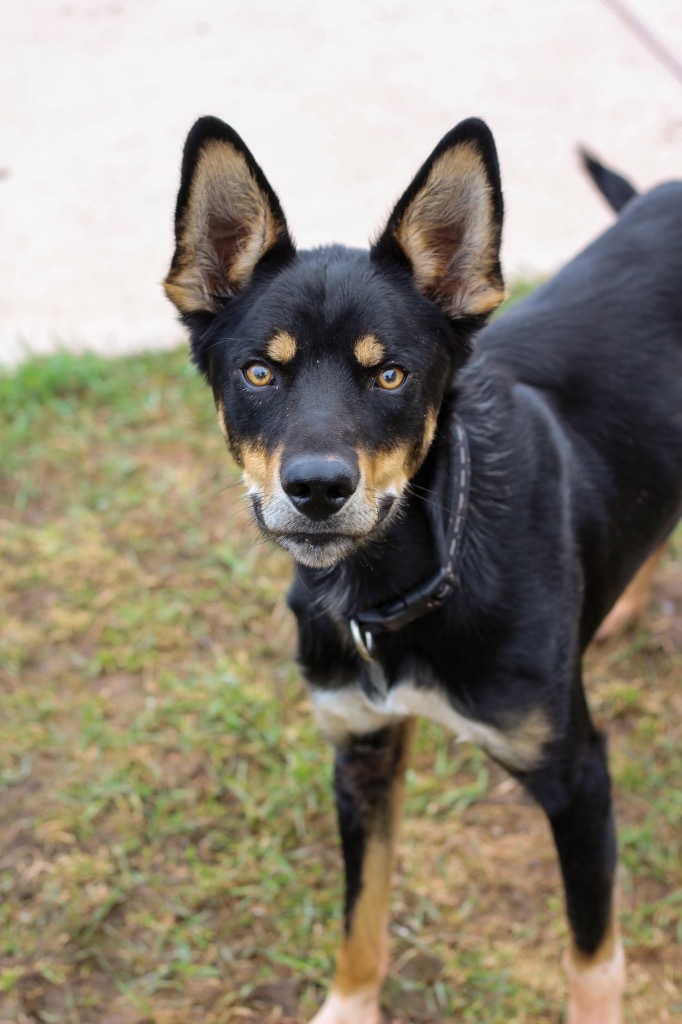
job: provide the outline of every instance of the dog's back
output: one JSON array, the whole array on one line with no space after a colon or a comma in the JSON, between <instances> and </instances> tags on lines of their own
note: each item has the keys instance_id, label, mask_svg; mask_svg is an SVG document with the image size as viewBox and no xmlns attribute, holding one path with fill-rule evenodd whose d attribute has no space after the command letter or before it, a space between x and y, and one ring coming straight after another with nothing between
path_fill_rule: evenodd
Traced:
<instances>
[{"instance_id":1,"label":"dog's back","mask_svg":"<svg viewBox=\"0 0 682 1024\"><path fill-rule=\"evenodd\" d=\"M682 291L678 269L682 266L682 182L662 185L643 196L630 199L616 223L552 279L485 329L477 340L481 359L502 365L520 383L540 389L579 454L580 479L576 481L574 514L580 522L584 508L590 510L578 532L584 547L584 564L598 574L613 577L615 590L622 587L651 548L652 529L649 519L654 508L662 525L661 540L679 515L682 498ZM588 592L586 636L597 623L598 609L590 616ZM608 531L605 524L615 516L620 520L616 531ZM648 550L640 550L639 537L649 537ZM632 550L632 558L623 558L623 548ZM602 543L607 533L614 538L611 544Z\"/></svg>"},{"instance_id":2,"label":"dog's back","mask_svg":"<svg viewBox=\"0 0 682 1024\"><path fill-rule=\"evenodd\" d=\"M679 268L682 264L682 182L662 185L628 204L616 223L555 276L482 331L477 342L479 351L510 366L519 380L563 395L570 400L571 392L584 403L583 389L596 395L614 384L613 372L625 387L633 372L641 382L641 372L662 390L661 400L669 388L679 397L682 378L670 374L669 358L682 360L682 292ZM654 354L665 348L666 364ZM679 398L674 409L680 410Z\"/></svg>"}]
</instances>

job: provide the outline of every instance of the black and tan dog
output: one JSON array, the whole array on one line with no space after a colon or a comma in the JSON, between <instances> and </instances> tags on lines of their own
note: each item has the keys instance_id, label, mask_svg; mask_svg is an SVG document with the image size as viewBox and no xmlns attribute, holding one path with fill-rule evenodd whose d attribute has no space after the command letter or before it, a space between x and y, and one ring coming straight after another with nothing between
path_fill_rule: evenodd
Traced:
<instances>
[{"instance_id":1,"label":"black and tan dog","mask_svg":"<svg viewBox=\"0 0 682 1024\"><path fill-rule=\"evenodd\" d=\"M291 552L298 566L289 602L298 619L300 660L322 730L336 748L335 790L346 874L345 928L333 985L314 1024L378 1024L380 987L387 968L386 928L396 833L413 719L424 715L473 740L520 780L549 816L563 875L572 940L568 958L570 1024L620 1023L624 962L614 904L615 839L604 741L590 720L581 679L581 653L624 588L673 527L682 509L682 185L667 185L629 203L616 224L547 285L481 332L486 318L504 298L499 253L503 206L494 140L481 120L465 120L443 139L415 177L369 252L334 246L297 253L276 195L240 138L217 118L202 118L187 137L176 214L176 250L165 287L191 334L192 356L212 387L222 429L247 483L255 519L264 534Z\"/></svg>"}]
</instances>

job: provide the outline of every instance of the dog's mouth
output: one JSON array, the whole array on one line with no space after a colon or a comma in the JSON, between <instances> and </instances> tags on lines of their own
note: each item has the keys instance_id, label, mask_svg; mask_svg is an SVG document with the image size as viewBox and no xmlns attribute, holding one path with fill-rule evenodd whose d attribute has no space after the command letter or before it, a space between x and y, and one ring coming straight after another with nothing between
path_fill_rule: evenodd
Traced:
<instances>
[{"instance_id":1,"label":"dog's mouth","mask_svg":"<svg viewBox=\"0 0 682 1024\"><path fill-rule=\"evenodd\" d=\"M330 568L353 553L364 538L340 534L314 534L271 535L274 540L292 555L296 562L311 568L322 569Z\"/></svg>"},{"instance_id":2,"label":"dog's mouth","mask_svg":"<svg viewBox=\"0 0 682 1024\"><path fill-rule=\"evenodd\" d=\"M306 544L316 547L323 547L331 544L340 543L357 540L358 537L348 534L324 533L325 534L315 533L310 534L304 533L297 533L295 534L272 534L278 539L285 538L292 543L299 544Z\"/></svg>"},{"instance_id":3,"label":"dog's mouth","mask_svg":"<svg viewBox=\"0 0 682 1024\"><path fill-rule=\"evenodd\" d=\"M298 563L311 568L324 569L331 568L363 545L381 535L399 504L397 495L383 495L374 509L358 509L352 516L343 511L324 521L311 520L289 508L279 515L274 514L271 507L265 508L262 495L251 493L254 519L264 535L289 552Z\"/></svg>"}]
</instances>

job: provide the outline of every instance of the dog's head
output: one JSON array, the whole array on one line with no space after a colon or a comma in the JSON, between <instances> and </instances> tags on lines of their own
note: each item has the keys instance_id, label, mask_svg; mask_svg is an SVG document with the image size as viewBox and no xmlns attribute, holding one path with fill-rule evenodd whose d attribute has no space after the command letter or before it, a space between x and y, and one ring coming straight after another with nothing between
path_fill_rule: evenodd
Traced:
<instances>
[{"instance_id":1,"label":"dog's head","mask_svg":"<svg viewBox=\"0 0 682 1024\"><path fill-rule=\"evenodd\" d=\"M383 530L429 450L446 386L467 356L470 336L505 296L499 262L502 204L497 158L491 133L479 119L462 122L440 142L393 210L386 227L368 252L335 246L297 253L277 197L245 145L232 129L216 118L202 118L192 127L185 146L176 214L176 250L164 287L190 332L193 357L213 388L221 429L244 475L259 527L307 567L328 568Z\"/></svg>"}]
</instances>

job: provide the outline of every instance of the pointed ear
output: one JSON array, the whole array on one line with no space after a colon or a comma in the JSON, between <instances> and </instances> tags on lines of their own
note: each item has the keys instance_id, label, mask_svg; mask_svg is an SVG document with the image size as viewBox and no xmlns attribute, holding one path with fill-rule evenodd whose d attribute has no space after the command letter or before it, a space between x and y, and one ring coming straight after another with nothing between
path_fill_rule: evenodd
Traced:
<instances>
[{"instance_id":1,"label":"pointed ear","mask_svg":"<svg viewBox=\"0 0 682 1024\"><path fill-rule=\"evenodd\" d=\"M170 270L164 282L165 292L181 313L217 312L229 298L241 291L249 280L256 266L266 255L287 258L294 254L294 249L278 199L253 157L236 132L216 117L204 117L197 121L190 131L184 148L180 188L177 201L175 221L176 247Z\"/></svg>"},{"instance_id":2,"label":"pointed ear","mask_svg":"<svg viewBox=\"0 0 682 1024\"><path fill-rule=\"evenodd\" d=\"M420 170L390 216L385 229L372 248L372 258L379 262L393 261L408 266L419 291L439 305L448 316L455 318L488 314L504 300L504 285L499 261L503 208L497 153L491 132L482 120L473 118L462 122L446 135Z\"/></svg>"}]
</instances>

